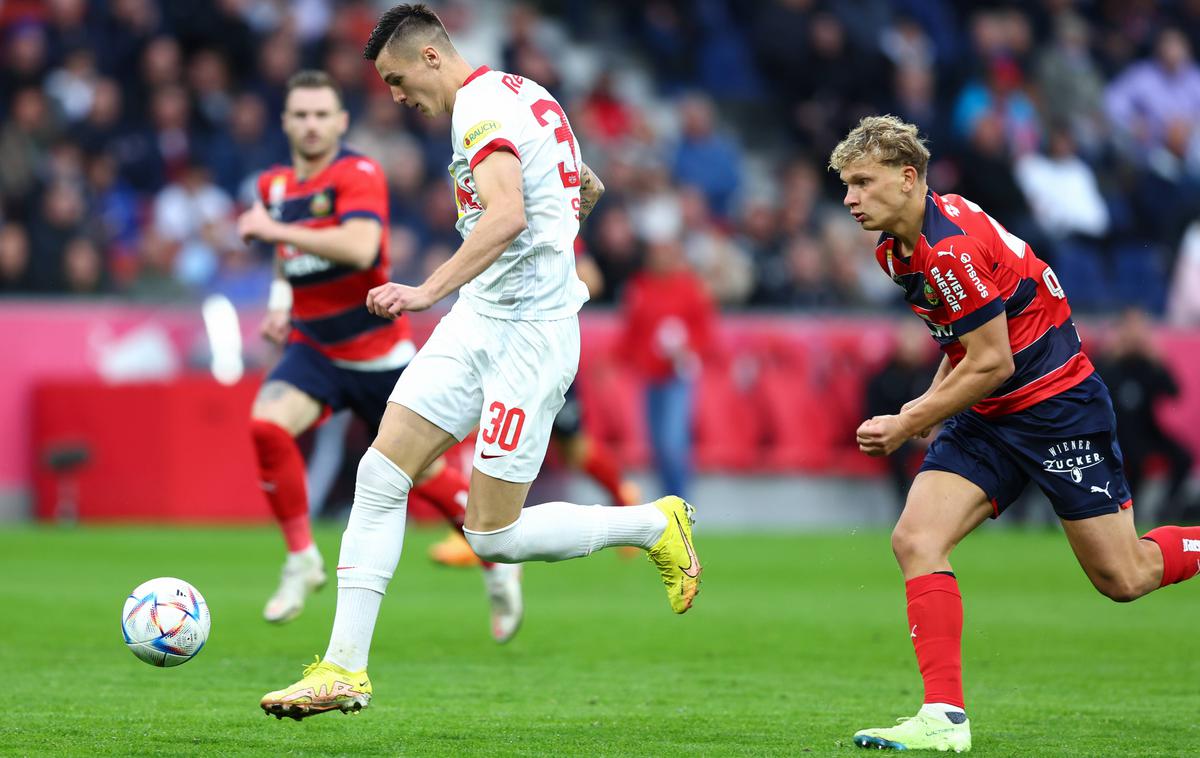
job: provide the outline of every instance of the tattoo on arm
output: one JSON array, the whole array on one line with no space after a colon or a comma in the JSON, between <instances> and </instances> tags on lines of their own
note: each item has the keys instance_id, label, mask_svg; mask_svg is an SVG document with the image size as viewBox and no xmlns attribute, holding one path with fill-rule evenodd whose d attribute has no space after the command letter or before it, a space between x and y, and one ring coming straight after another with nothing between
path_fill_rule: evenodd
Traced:
<instances>
[{"instance_id":1,"label":"tattoo on arm","mask_svg":"<svg viewBox=\"0 0 1200 758\"><path fill-rule=\"evenodd\" d=\"M585 164L580 165L580 202L579 219L581 223L588 217L605 190L604 185L592 170Z\"/></svg>"},{"instance_id":2,"label":"tattoo on arm","mask_svg":"<svg viewBox=\"0 0 1200 758\"><path fill-rule=\"evenodd\" d=\"M273 380L267 382L261 386L257 394L256 403L268 403L277 401L296 389L289 383L277 380Z\"/></svg>"}]
</instances>

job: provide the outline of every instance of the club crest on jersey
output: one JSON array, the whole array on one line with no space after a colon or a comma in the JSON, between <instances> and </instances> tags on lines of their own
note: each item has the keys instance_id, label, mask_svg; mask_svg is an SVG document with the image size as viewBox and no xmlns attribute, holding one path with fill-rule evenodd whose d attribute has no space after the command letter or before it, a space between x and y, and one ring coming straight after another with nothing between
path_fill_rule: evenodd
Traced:
<instances>
[{"instance_id":1,"label":"club crest on jersey","mask_svg":"<svg viewBox=\"0 0 1200 758\"><path fill-rule=\"evenodd\" d=\"M310 211L314 217L326 216L332 211L332 203L327 192L322 191L313 196L310 206Z\"/></svg>"},{"instance_id":2,"label":"club crest on jersey","mask_svg":"<svg viewBox=\"0 0 1200 758\"><path fill-rule=\"evenodd\" d=\"M487 135L500 129L500 122L493 120L485 120L476 124L466 131L463 140L463 145L464 149L469 149L480 142Z\"/></svg>"},{"instance_id":3,"label":"club crest on jersey","mask_svg":"<svg viewBox=\"0 0 1200 758\"><path fill-rule=\"evenodd\" d=\"M1042 461L1044 470L1050 473L1069 475L1074 483L1081 483L1083 479L1083 470L1100 464L1105 460L1104 456L1093 448L1091 440L1077 439L1057 443L1048 448L1048 457Z\"/></svg>"},{"instance_id":4,"label":"club crest on jersey","mask_svg":"<svg viewBox=\"0 0 1200 758\"><path fill-rule=\"evenodd\" d=\"M924 285L924 297L931 307L936 307L940 302L932 286L927 281Z\"/></svg>"}]
</instances>

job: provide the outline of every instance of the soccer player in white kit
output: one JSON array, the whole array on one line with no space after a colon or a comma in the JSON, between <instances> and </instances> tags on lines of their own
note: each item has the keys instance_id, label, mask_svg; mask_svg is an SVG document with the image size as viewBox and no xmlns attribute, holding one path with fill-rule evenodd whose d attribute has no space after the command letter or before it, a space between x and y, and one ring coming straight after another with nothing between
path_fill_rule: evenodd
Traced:
<instances>
[{"instance_id":1,"label":"soccer player in white kit","mask_svg":"<svg viewBox=\"0 0 1200 758\"><path fill-rule=\"evenodd\" d=\"M427 309L457 289L460 297L395 385L378 434L359 464L354 503L341 545L336 616L325 657L306 668L302 680L262 697L261 707L270 714L298 719L332 710L355 712L368 705L373 692L366 670L369 647L381 601L400 557L411 478L479 425L464 534L480 558L495 562L554 561L583 556L609 546L641 546L659 570L674 612L686 612L698 591L701 567L692 543L693 508L676 496L620 509L553 502L522 508L547 450L552 422L577 371L580 347L577 313L588 294L575 272L573 246L580 222L592 208L604 187L579 157L579 149L563 109L541 85L517 75L470 66L455 49L436 14L419 4L394 6L381 17L364 49L397 103L417 108L428 118L451 112L452 172L463 245L419 287L387 283L368 292L367 308L385 318Z\"/></svg>"}]
</instances>

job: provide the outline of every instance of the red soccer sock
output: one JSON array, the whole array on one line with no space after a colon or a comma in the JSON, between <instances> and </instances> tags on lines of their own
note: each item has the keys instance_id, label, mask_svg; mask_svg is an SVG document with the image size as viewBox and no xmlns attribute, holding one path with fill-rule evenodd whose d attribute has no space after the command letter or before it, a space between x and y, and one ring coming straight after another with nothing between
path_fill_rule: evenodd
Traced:
<instances>
[{"instance_id":1,"label":"red soccer sock","mask_svg":"<svg viewBox=\"0 0 1200 758\"><path fill-rule=\"evenodd\" d=\"M306 549L313 544L308 510L304 462L299 450L289 432L276 424L265 420L251 419L251 426L253 441L257 456L261 484L273 514L281 529L289 552L296 552Z\"/></svg>"},{"instance_id":2,"label":"red soccer sock","mask_svg":"<svg viewBox=\"0 0 1200 758\"><path fill-rule=\"evenodd\" d=\"M461 471L445 461L439 473L415 485L412 491L431 503L453 526L461 531L464 527L469 485L467 480ZM493 564L486 562L482 562L484 569L490 569Z\"/></svg>"},{"instance_id":3,"label":"red soccer sock","mask_svg":"<svg viewBox=\"0 0 1200 758\"><path fill-rule=\"evenodd\" d=\"M583 470L595 481L608 492L614 505L631 505L624 501L621 491L621 474L614 455L607 447L594 437L588 437L586 444L586 454L582 466Z\"/></svg>"},{"instance_id":4,"label":"red soccer sock","mask_svg":"<svg viewBox=\"0 0 1200 758\"><path fill-rule=\"evenodd\" d=\"M961 644L963 613L961 597L955 576L947 573L935 573L916 577L906 582L907 608L910 632L925 690L924 703L943 703L964 708L961 664Z\"/></svg>"},{"instance_id":5,"label":"red soccer sock","mask_svg":"<svg viewBox=\"0 0 1200 758\"><path fill-rule=\"evenodd\" d=\"M1181 582L1196 576L1200 569L1200 527L1161 526L1146 533L1142 538L1154 542L1162 552L1164 568L1160 587Z\"/></svg>"}]
</instances>

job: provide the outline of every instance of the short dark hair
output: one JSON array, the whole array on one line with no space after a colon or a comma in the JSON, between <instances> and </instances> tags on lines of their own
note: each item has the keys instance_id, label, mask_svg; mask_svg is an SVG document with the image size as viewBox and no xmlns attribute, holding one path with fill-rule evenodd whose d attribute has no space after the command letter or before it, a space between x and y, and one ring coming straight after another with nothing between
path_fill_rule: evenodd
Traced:
<instances>
[{"instance_id":1,"label":"short dark hair","mask_svg":"<svg viewBox=\"0 0 1200 758\"><path fill-rule=\"evenodd\" d=\"M364 48L363 59L375 61L384 47L390 45L423 35L437 36L448 43L450 38L437 14L424 4L401 4L393 7L383 14L374 28Z\"/></svg>"},{"instance_id":2,"label":"short dark hair","mask_svg":"<svg viewBox=\"0 0 1200 758\"><path fill-rule=\"evenodd\" d=\"M305 69L293 74L287 81L285 87L285 101L292 91L296 89L322 89L326 88L332 90L336 97L340 108L343 103L342 91L334 79L324 71L312 69Z\"/></svg>"}]
</instances>

